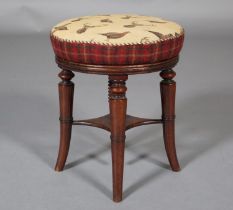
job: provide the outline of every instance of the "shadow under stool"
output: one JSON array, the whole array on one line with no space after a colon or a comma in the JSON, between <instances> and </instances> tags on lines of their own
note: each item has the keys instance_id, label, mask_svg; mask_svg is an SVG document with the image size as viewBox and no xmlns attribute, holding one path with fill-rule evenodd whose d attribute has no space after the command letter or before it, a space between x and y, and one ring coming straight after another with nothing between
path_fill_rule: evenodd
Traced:
<instances>
[{"instance_id":1,"label":"shadow under stool","mask_svg":"<svg viewBox=\"0 0 233 210\"><path fill-rule=\"evenodd\" d=\"M173 79L176 74L172 69L177 63L179 54L182 48L184 37L184 31L182 27L176 23L159 18L149 16L135 15L120 15L114 14L112 15L86 16L67 20L60 23L53 28L50 36L52 44L56 57L56 62L62 70L59 75L62 81L59 84L60 118L60 146L55 171L63 171L65 164L68 155L72 128L73 125L83 125L96 127L104 129L110 132L111 142L113 183L113 199L116 203L122 200L123 171L124 165L125 131L129 129L138 126L152 124L162 124L165 148L172 171L179 171L180 167L177 159L175 143L175 103L176 83ZM74 76L74 72L93 74L107 75L109 80L108 88L109 106L109 114L96 118L84 120L73 120L73 104L74 84L71 80ZM151 119L135 117L127 114L126 82L129 75L151 73L159 71L162 78L160 85L162 108L162 115L161 119Z\"/></svg>"}]
</instances>

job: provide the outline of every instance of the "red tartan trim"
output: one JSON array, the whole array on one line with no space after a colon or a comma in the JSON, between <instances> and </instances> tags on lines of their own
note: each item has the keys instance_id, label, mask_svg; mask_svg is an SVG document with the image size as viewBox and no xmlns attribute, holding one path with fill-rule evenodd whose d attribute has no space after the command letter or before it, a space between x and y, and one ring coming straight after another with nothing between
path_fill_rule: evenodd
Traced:
<instances>
[{"instance_id":1,"label":"red tartan trim","mask_svg":"<svg viewBox=\"0 0 233 210\"><path fill-rule=\"evenodd\" d=\"M146 64L153 63L164 60L169 59L178 55L182 48L184 39L184 34L166 40L162 40L155 43L147 44L141 44L119 45L107 45L92 43L72 42L65 40L59 39L51 35L50 37L52 45L55 55L68 61L79 63L87 64L108 65L127 65Z\"/></svg>"}]
</instances>

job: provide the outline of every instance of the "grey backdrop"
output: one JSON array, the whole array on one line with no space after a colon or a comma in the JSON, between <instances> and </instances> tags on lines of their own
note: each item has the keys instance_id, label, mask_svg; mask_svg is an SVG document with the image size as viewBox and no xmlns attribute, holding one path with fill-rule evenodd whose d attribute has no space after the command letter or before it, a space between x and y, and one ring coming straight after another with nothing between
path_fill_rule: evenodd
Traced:
<instances>
[{"instance_id":1,"label":"grey backdrop","mask_svg":"<svg viewBox=\"0 0 233 210\"><path fill-rule=\"evenodd\" d=\"M217 1L207 0L203 1L199 0L194 1L176 0L136 0L132 1L128 0L111 1L107 0L71 0L67 1L57 0L32 0L11 0L6 2L2 0L1 2L0 15L1 34L42 34L47 33L54 24L66 18L74 17L84 15L114 13L135 13L160 16L169 19L175 20L184 25L188 35L197 36L209 36L214 37L223 35L228 37L232 37L233 27L232 18L233 20L232 4L232 0L225 0Z\"/></svg>"},{"instance_id":2,"label":"grey backdrop","mask_svg":"<svg viewBox=\"0 0 233 210\"><path fill-rule=\"evenodd\" d=\"M232 180L233 170L233 111L233 70L233 23L232 0L215 1L153 0L117 1L102 0L68 1L16 0L2 1L0 9L0 177L0 210L7 210L58 210L125 209L166 210L170 209L183 210L228 210L232 208L233 184ZM101 130L85 127L75 127L73 130L71 148L65 172L55 173L53 169L57 154L59 134L58 112L57 75L60 70L56 67L48 35L51 27L65 18L102 13L135 13L158 16L174 20L183 25L186 31L185 45L180 58L180 62L175 69L177 73L177 113L176 134L178 154L183 171L174 174L169 169L163 146L161 126L151 126L136 128L127 132L125 163L124 190L124 201L118 205L111 201L111 162L109 146L109 134ZM108 112L107 95L107 78L103 76L77 74L74 79L76 86L74 109L75 118L86 118L98 116ZM128 81L128 113L135 115L149 117L160 117L159 76L154 74L131 76Z\"/></svg>"}]
</instances>

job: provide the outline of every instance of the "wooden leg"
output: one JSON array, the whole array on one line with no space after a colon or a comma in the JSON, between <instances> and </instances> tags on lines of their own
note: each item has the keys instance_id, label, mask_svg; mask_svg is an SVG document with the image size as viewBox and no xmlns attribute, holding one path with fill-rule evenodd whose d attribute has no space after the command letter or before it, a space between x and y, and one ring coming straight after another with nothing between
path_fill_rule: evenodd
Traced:
<instances>
[{"instance_id":1,"label":"wooden leg","mask_svg":"<svg viewBox=\"0 0 233 210\"><path fill-rule=\"evenodd\" d=\"M163 132L165 147L169 162L171 167L173 171L179 171L180 169L179 163L177 158L175 142L175 100L176 86L176 82L172 79L175 77L176 73L171 69L167 70L165 70L160 73L160 75L163 79L160 84L161 97L162 103L162 112L163 128Z\"/></svg>"},{"instance_id":2,"label":"wooden leg","mask_svg":"<svg viewBox=\"0 0 233 210\"><path fill-rule=\"evenodd\" d=\"M60 143L57 161L55 168L56 171L62 171L64 168L66 160L68 155L70 143L72 127L72 123L73 119L72 117L73 107L73 99L74 87L74 83L70 81L74 76L73 72L68 70L63 70L59 73L59 77L63 80L59 83L59 92L60 112Z\"/></svg>"},{"instance_id":3,"label":"wooden leg","mask_svg":"<svg viewBox=\"0 0 233 210\"><path fill-rule=\"evenodd\" d=\"M125 124L126 116L127 100L125 94L127 89L125 85L125 82L129 76L125 75L121 76L109 76L109 103L111 123L111 141L112 159L112 163L113 185L113 201L118 202L122 201L122 194L123 176L124 160L125 138Z\"/></svg>"}]
</instances>

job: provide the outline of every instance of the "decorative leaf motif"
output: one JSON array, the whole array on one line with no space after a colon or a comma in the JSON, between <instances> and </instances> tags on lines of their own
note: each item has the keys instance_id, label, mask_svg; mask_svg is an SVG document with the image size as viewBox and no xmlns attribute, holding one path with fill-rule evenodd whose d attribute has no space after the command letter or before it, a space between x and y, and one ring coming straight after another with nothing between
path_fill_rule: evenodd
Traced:
<instances>
[{"instance_id":1,"label":"decorative leaf motif","mask_svg":"<svg viewBox=\"0 0 233 210\"><path fill-rule=\"evenodd\" d=\"M159 21L151 20L147 20L148 22L153 23L160 23L163 24L168 22L165 21Z\"/></svg>"},{"instance_id":2,"label":"decorative leaf motif","mask_svg":"<svg viewBox=\"0 0 233 210\"><path fill-rule=\"evenodd\" d=\"M165 36L161 33L153 31L147 31L155 35L160 39L163 39L164 37Z\"/></svg>"},{"instance_id":3,"label":"decorative leaf motif","mask_svg":"<svg viewBox=\"0 0 233 210\"><path fill-rule=\"evenodd\" d=\"M71 21L72 22L77 22L83 20L85 18L80 18L76 19Z\"/></svg>"},{"instance_id":4,"label":"decorative leaf motif","mask_svg":"<svg viewBox=\"0 0 233 210\"><path fill-rule=\"evenodd\" d=\"M88 28L84 26L84 27L81 28L76 31L78 34L84 33L87 29Z\"/></svg>"},{"instance_id":5,"label":"decorative leaf motif","mask_svg":"<svg viewBox=\"0 0 233 210\"><path fill-rule=\"evenodd\" d=\"M105 25L96 25L96 26L84 24L82 28L78 29L76 32L79 34L86 32L86 30L89 28L100 27L107 26Z\"/></svg>"},{"instance_id":6,"label":"decorative leaf motif","mask_svg":"<svg viewBox=\"0 0 233 210\"><path fill-rule=\"evenodd\" d=\"M100 25L92 25L84 24L84 27L89 28L100 27Z\"/></svg>"},{"instance_id":7,"label":"decorative leaf motif","mask_svg":"<svg viewBox=\"0 0 233 210\"><path fill-rule=\"evenodd\" d=\"M137 26L135 25L124 25L124 27L128 28L132 28Z\"/></svg>"},{"instance_id":8,"label":"decorative leaf motif","mask_svg":"<svg viewBox=\"0 0 233 210\"><path fill-rule=\"evenodd\" d=\"M171 34L169 34L165 35L161 33L153 31L147 31L155 35L160 39L163 40L171 38L175 37Z\"/></svg>"},{"instance_id":9,"label":"decorative leaf motif","mask_svg":"<svg viewBox=\"0 0 233 210\"><path fill-rule=\"evenodd\" d=\"M101 22L109 23L113 23L113 21L107 18L106 19L102 19Z\"/></svg>"},{"instance_id":10,"label":"decorative leaf motif","mask_svg":"<svg viewBox=\"0 0 233 210\"><path fill-rule=\"evenodd\" d=\"M56 30L67 30L69 29L65 26L59 26L54 28Z\"/></svg>"},{"instance_id":11,"label":"decorative leaf motif","mask_svg":"<svg viewBox=\"0 0 233 210\"><path fill-rule=\"evenodd\" d=\"M165 34L163 39L167 39L175 37L171 34L167 34L166 36Z\"/></svg>"},{"instance_id":12,"label":"decorative leaf motif","mask_svg":"<svg viewBox=\"0 0 233 210\"><path fill-rule=\"evenodd\" d=\"M121 38L130 32L128 31L126 32L119 33L117 32L112 32L101 34L101 35L105 36L109 39L116 39Z\"/></svg>"},{"instance_id":13,"label":"decorative leaf motif","mask_svg":"<svg viewBox=\"0 0 233 210\"><path fill-rule=\"evenodd\" d=\"M145 43L150 42L149 37L143 37L140 41L140 43Z\"/></svg>"},{"instance_id":14,"label":"decorative leaf motif","mask_svg":"<svg viewBox=\"0 0 233 210\"><path fill-rule=\"evenodd\" d=\"M60 26L54 27L54 31L51 33L53 34L58 31L63 30L68 30L67 25L71 24L69 23L65 24Z\"/></svg>"}]
</instances>

